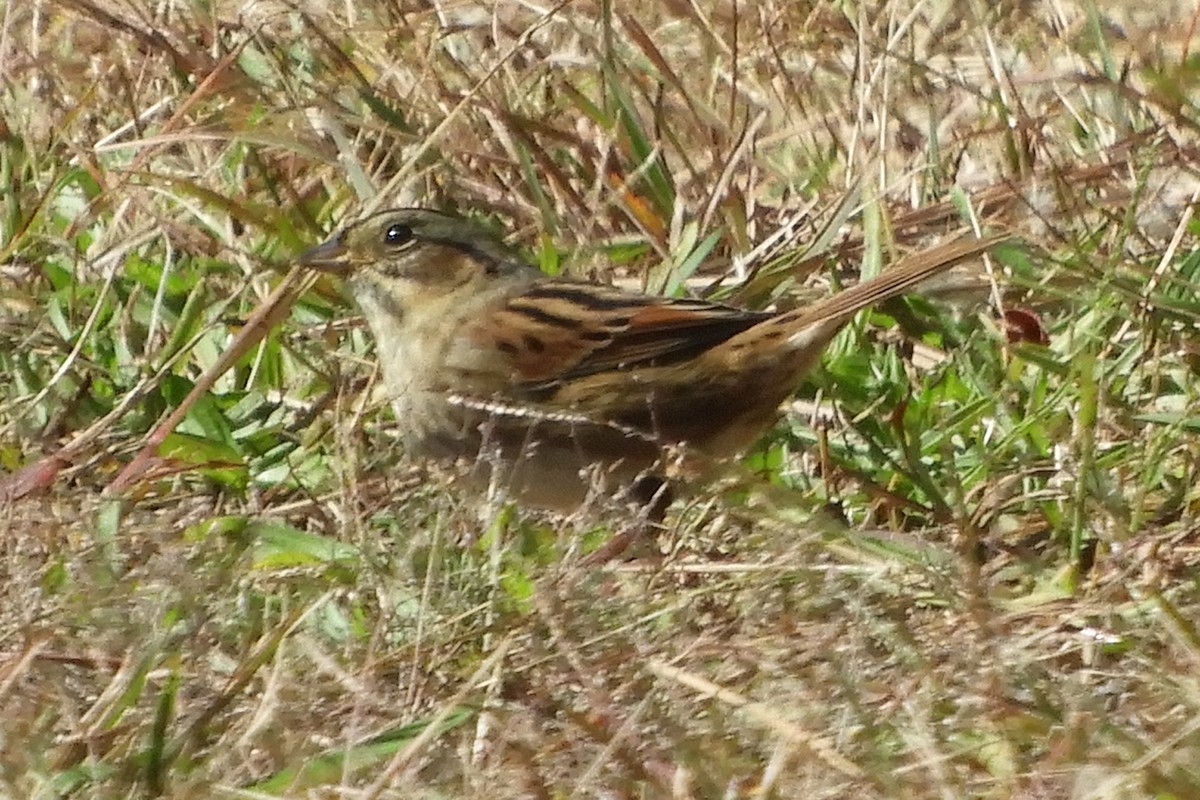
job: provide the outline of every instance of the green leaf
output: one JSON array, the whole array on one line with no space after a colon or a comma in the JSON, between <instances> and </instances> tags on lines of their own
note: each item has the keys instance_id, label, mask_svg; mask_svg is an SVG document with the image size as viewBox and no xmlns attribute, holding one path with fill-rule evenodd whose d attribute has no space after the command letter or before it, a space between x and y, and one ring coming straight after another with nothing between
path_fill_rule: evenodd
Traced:
<instances>
[{"instance_id":1,"label":"green leaf","mask_svg":"<svg viewBox=\"0 0 1200 800\"><path fill-rule=\"evenodd\" d=\"M248 793L295 796L307 789L327 784L343 785L343 781L387 760L425 731L429 724L426 719L397 727L348 748L330 750L314 757L301 765L283 769L260 782L245 788ZM465 707L453 711L438 727L437 736L441 736L472 719L476 714L475 709Z\"/></svg>"},{"instance_id":2,"label":"green leaf","mask_svg":"<svg viewBox=\"0 0 1200 800\"><path fill-rule=\"evenodd\" d=\"M1139 414L1134 417L1135 420L1152 424L1176 427L1192 431L1200 431L1200 417L1172 412Z\"/></svg>"},{"instance_id":3,"label":"green leaf","mask_svg":"<svg viewBox=\"0 0 1200 800\"><path fill-rule=\"evenodd\" d=\"M274 520L255 520L250 522L245 531L253 539L254 564L256 568L268 569L336 562L357 562L360 558L360 551L351 544L338 540L301 530L285 522Z\"/></svg>"},{"instance_id":4,"label":"green leaf","mask_svg":"<svg viewBox=\"0 0 1200 800\"><path fill-rule=\"evenodd\" d=\"M181 462L188 465L204 476L221 484L240 489L245 488L248 478L247 468L240 453L237 448L227 443L176 431L168 434L158 449L158 453L161 457Z\"/></svg>"}]
</instances>

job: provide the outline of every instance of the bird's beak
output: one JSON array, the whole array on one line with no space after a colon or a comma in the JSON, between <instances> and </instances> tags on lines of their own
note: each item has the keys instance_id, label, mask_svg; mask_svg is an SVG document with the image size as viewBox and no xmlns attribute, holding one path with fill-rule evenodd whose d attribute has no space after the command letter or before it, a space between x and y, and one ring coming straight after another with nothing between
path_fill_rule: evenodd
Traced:
<instances>
[{"instance_id":1,"label":"bird's beak","mask_svg":"<svg viewBox=\"0 0 1200 800\"><path fill-rule=\"evenodd\" d=\"M299 258L299 264L318 270L337 274L347 272L350 265L346 258L347 250L342 240L342 234L338 233L325 242L304 252Z\"/></svg>"}]
</instances>

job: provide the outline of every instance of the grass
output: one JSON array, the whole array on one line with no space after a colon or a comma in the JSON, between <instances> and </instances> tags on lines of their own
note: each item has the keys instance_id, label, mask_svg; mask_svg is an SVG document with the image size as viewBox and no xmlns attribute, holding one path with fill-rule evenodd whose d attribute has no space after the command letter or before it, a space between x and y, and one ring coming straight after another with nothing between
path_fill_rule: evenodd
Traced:
<instances>
[{"instance_id":1,"label":"grass","mask_svg":"<svg viewBox=\"0 0 1200 800\"><path fill-rule=\"evenodd\" d=\"M364 0L324 7L62 0L3 4L0 20L0 487L0 785L9 797L963 797L1186 798L1200 796L1197 408L1196 17L1183 3L1130 8L1066 2L1034 11L955 4L702 3L398 4ZM363 208L412 202L460 210L506 231L544 270L787 308L970 226L1015 235L986 271L969 271L851 325L760 447L673 506L657 559L587 567L621 519L597 512L560 520L458 496L403 454L374 376L370 339L334 284L285 277L296 253Z\"/></svg>"}]
</instances>

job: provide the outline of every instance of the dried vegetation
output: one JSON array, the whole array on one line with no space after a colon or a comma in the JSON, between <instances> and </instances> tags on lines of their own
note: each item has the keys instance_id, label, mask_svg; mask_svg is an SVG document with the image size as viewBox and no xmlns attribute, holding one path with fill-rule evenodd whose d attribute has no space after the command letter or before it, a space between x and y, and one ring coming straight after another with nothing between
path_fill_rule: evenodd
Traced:
<instances>
[{"instance_id":1,"label":"dried vegetation","mask_svg":"<svg viewBox=\"0 0 1200 800\"><path fill-rule=\"evenodd\" d=\"M0 6L0 555L0 789L11 797L801 797L1188 798L1200 796L1197 334L1198 60L1195 7L1185 3L985 2L515 2L12 0ZM989 265L852 326L775 432L743 463L672 510L659 559L585 566L619 520L596 514L553 520L458 499L404 459L374 385L369 339L331 283L295 284L275 318L260 313L298 250L362 207L403 201L453 208L502 226L544 269L785 307L964 228L1010 231L1021 241Z\"/></svg>"}]
</instances>

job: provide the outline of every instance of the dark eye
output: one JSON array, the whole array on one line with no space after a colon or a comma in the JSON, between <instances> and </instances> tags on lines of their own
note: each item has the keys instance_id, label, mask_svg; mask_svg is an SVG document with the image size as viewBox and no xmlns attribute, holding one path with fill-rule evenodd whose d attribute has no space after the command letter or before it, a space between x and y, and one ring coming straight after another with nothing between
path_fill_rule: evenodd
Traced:
<instances>
[{"instance_id":1,"label":"dark eye","mask_svg":"<svg viewBox=\"0 0 1200 800\"><path fill-rule=\"evenodd\" d=\"M397 223L389 226L385 232L384 239L385 244L392 246L397 246L402 245L413 239L413 231L409 226Z\"/></svg>"}]
</instances>

